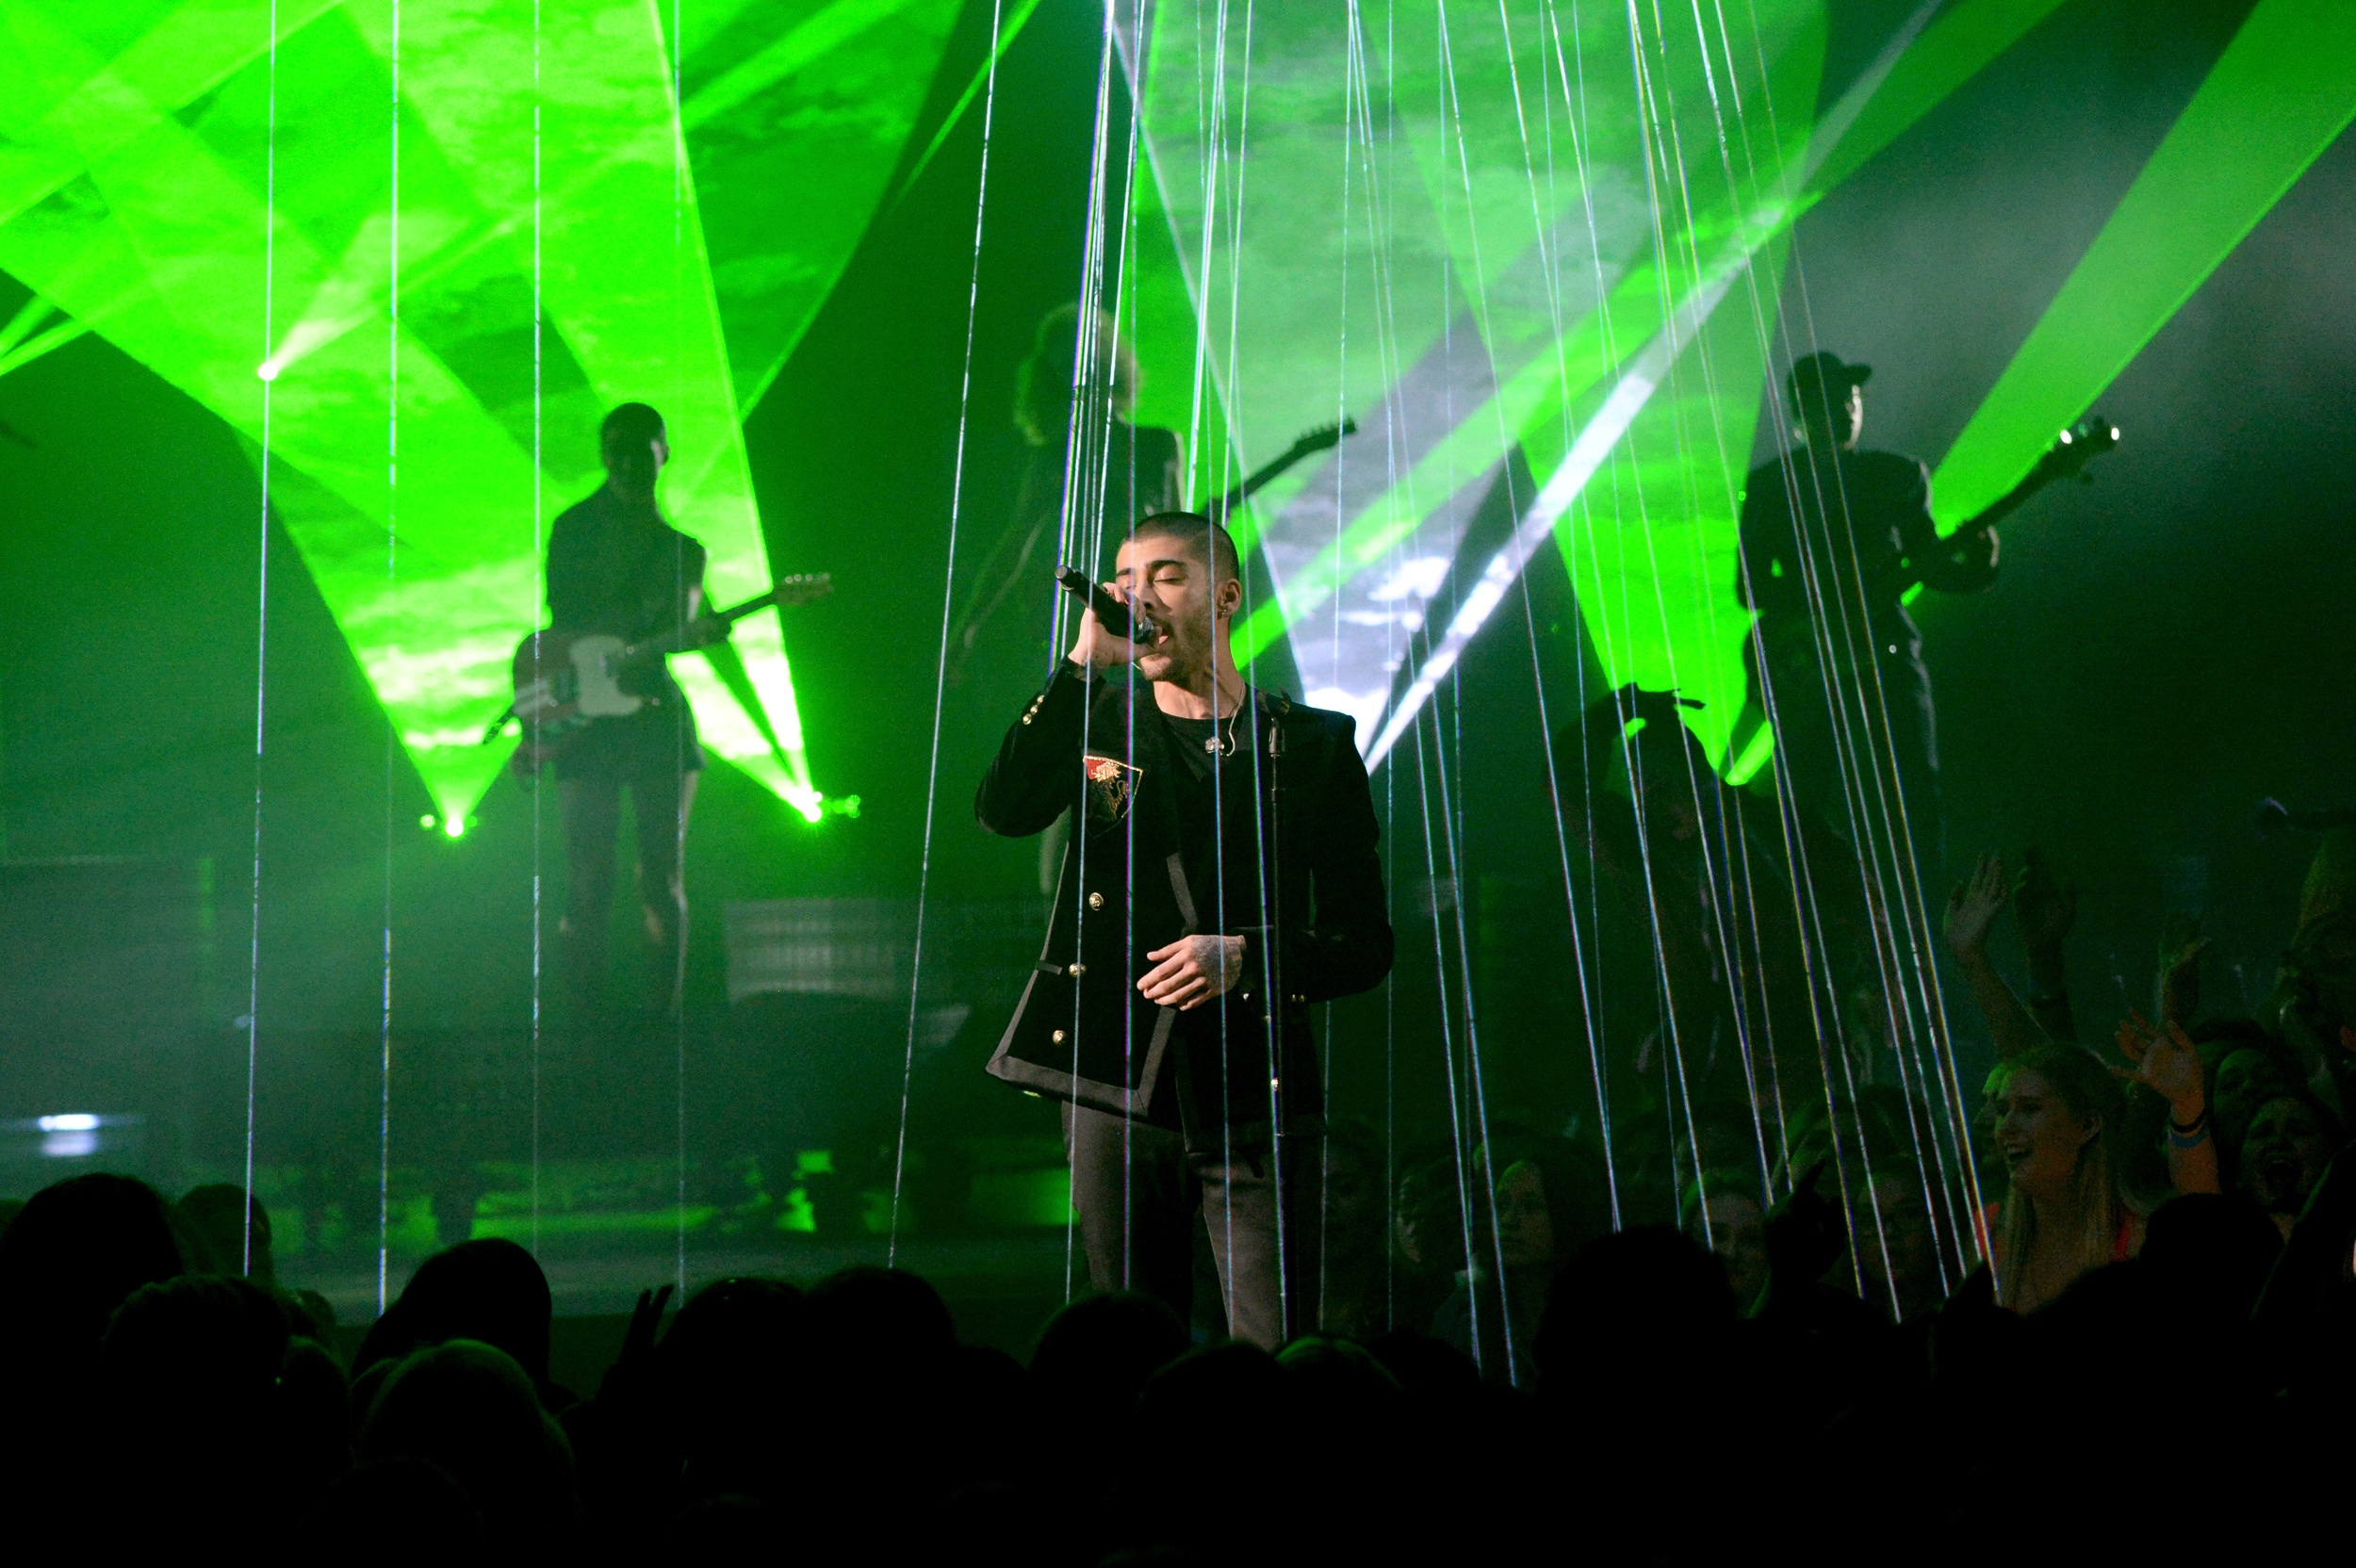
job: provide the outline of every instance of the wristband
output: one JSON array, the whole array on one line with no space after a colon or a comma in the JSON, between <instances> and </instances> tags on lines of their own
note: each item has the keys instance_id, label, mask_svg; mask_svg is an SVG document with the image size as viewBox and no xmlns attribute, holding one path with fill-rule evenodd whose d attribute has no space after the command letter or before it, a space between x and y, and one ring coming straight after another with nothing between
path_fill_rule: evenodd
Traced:
<instances>
[{"instance_id":1,"label":"wristband","mask_svg":"<svg viewBox=\"0 0 2356 1568\"><path fill-rule=\"evenodd\" d=\"M2189 1123L2180 1125L2170 1117L2168 1126L2168 1140L2170 1147L2182 1151L2187 1151L2198 1147L2208 1137L2209 1115L2206 1108Z\"/></svg>"}]
</instances>

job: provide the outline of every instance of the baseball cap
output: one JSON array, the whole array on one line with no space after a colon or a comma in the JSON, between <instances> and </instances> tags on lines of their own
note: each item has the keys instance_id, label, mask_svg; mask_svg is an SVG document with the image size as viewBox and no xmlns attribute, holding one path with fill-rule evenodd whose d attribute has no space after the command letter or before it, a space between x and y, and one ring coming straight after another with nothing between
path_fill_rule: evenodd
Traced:
<instances>
[{"instance_id":1,"label":"baseball cap","mask_svg":"<svg viewBox=\"0 0 2356 1568\"><path fill-rule=\"evenodd\" d=\"M1845 362L1830 351L1819 351L1793 362L1786 383L1789 393L1793 401L1822 398L1827 401L1837 401L1844 397L1849 387L1866 384L1873 374L1870 366Z\"/></svg>"}]
</instances>

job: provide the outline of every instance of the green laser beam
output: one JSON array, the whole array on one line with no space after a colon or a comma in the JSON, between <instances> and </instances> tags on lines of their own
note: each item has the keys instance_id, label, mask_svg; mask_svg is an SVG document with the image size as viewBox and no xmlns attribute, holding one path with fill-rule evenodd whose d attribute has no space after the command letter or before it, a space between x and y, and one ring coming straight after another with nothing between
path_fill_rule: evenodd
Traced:
<instances>
[{"instance_id":1,"label":"green laser beam","mask_svg":"<svg viewBox=\"0 0 2356 1568\"><path fill-rule=\"evenodd\" d=\"M69 318L43 330L9 343L0 350L0 375L5 375L88 334L91 329L90 322L74 318Z\"/></svg>"},{"instance_id":2,"label":"green laser beam","mask_svg":"<svg viewBox=\"0 0 2356 1568\"><path fill-rule=\"evenodd\" d=\"M1824 131L1834 138L1809 181L1809 201L1837 188L2063 4L2065 0L1968 0L1946 10L1906 47L1852 118L1841 124L1829 117Z\"/></svg>"},{"instance_id":3,"label":"green laser beam","mask_svg":"<svg viewBox=\"0 0 2356 1568\"><path fill-rule=\"evenodd\" d=\"M6 353L24 342L46 323L51 316L57 314L56 307L36 292L30 295L19 309L0 330L0 353Z\"/></svg>"},{"instance_id":4,"label":"green laser beam","mask_svg":"<svg viewBox=\"0 0 2356 1568\"><path fill-rule=\"evenodd\" d=\"M1037 9L1040 0L1023 0L1000 28L996 46L975 70L921 154L915 158L905 177L897 184L886 206L895 211L913 189L960 122L976 97L984 90L994 67L1003 62L1005 57Z\"/></svg>"},{"instance_id":5,"label":"green laser beam","mask_svg":"<svg viewBox=\"0 0 2356 1568\"><path fill-rule=\"evenodd\" d=\"M2059 431L2084 412L2356 115L2356 7L2340 0L2260 0L1937 469L1936 483L1943 521L1974 515L2025 475Z\"/></svg>"},{"instance_id":6,"label":"green laser beam","mask_svg":"<svg viewBox=\"0 0 2356 1568\"><path fill-rule=\"evenodd\" d=\"M1568 116L1534 101L1548 60L1519 8L1447 18L1450 37L1402 36L1399 60L1374 53L1366 78L1372 124L1392 129L1350 155L1360 209L1340 212L1333 148L1350 146L1348 118L1330 100L1344 73L1336 40L1294 37L1315 20L1290 18L1263 58L1255 38L1250 217L1260 232L1203 244L1203 160L1221 130L1201 117L1203 24L1179 5L1160 8L1145 92L1153 192L1170 220L1189 312L1141 351L1160 381L1234 308L1242 318L1243 364L1232 368L1216 352L1214 410L1249 406L1240 433L1253 451L1287 433L1266 411L1333 405L1332 357L1299 353L1274 363L1263 345L1326 343L1346 328L1353 344L1391 332L1383 368L1396 375L1439 336L1448 289L1400 284L1444 250L1497 372L1497 386L1453 410L1454 427L1409 458L1377 498L1326 527L1323 540L1237 628L1236 655L1247 662L1379 571L1463 482L1518 443L1543 478L1603 401L1617 365L1696 298L1707 355L1661 387L1661 406L1642 409L1590 495L1556 529L1609 674L1718 693L1698 728L1722 748L1741 706L1737 651L1749 619L1731 597L1735 503L1766 377L1759 354L1732 339L1772 330L1781 242L1799 217L2057 8L2060 0L1965 0L1924 26L1927 6L1818 124L1792 106L1813 104L1824 18L1821 6L1762 10L1756 57L1775 65L1767 81L1717 84L1750 111L1712 126L1697 36L1653 32L1646 48L1665 135L1648 153L1630 140L1641 105L1619 102L1631 65L1628 36L1594 24L1580 41L1587 85L1604 95L1567 144ZM1542 282L1565 238L1549 225L1590 226L1589 203L1608 204L1633 180L1663 204L1664 231L1584 289ZM1333 242L1354 223L1384 232L1392 299L1413 302L1403 319L1310 322L1339 278L1355 302L1381 290ZM1753 325L1747 302L1733 312L1740 335L1715 325L1716 302L1743 268L1754 268L1766 319ZM1265 492L1244 531L1258 531L1310 482L1297 474ZM1361 415L1383 394L1346 374L1342 400ZM1295 257L1300 277L1271 290L1278 257Z\"/></svg>"},{"instance_id":7,"label":"green laser beam","mask_svg":"<svg viewBox=\"0 0 2356 1568\"><path fill-rule=\"evenodd\" d=\"M462 825L501 759L473 741L506 699L504 663L515 639L539 620L538 551L548 517L596 484L596 420L614 401L645 399L665 410L674 449L664 509L707 546L709 593L725 604L767 587L766 549L743 448L741 416L805 332L867 224L901 153L954 18L955 0L699 0L669 39L659 8L625 0L493 0L460 10L409 7L401 17L400 203L391 190L391 0L269 6L266 0L1 0L0 262L71 318L12 348L19 357L91 329L220 415L257 452L265 357L271 374L271 498L446 821ZM779 623L767 614L740 625L729 681L700 660L680 662L709 748L810 811L817 807ZM263 342L263 252L271 248L276 320ZM398 329L388 281L399 258Z\"/></svg>"}]
</instances>

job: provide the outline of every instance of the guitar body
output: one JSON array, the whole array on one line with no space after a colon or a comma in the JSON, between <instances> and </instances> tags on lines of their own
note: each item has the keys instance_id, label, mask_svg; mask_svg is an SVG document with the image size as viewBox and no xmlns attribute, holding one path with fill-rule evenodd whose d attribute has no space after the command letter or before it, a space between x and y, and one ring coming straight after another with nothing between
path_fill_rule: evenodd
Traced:
<instances>
[{"instance_id":1,"label":"guitar body","mask_svg":"<svg viewBox=\"0 0 2356 1568\"><path fill-rule=\"evenodd\" d=\"M629 691L627 675L685 646L679 640L654 639L633 645L617 636L553 629L526 635L518 644L511 666L514 700L508 713L521 722L524 736L510 764L519 775L530 776L557 757L583 729L600 721L627 717L660 700ZM768 593L711 617L723 630L744 615L774 604L781 608L810 602L831 593L831 579L824 573L785 578Z\"/></svg>"},{"instance_id":2,"label":"guitar body","mask_svg":"<svg viewBox=\"0 0 2356 1568\"><path fill-rule=\"evenodd\" d=\"M555 758L584 728L598 719L627 717L644 709L649 700L623 689L621 668L627 645L623 638L608 634L569 632L554 629L527 635L518 645L513 661L514 713L523 726L523 744L517 749L515 765L521 771L533 771Z\"/></svg>"}]
</instances>

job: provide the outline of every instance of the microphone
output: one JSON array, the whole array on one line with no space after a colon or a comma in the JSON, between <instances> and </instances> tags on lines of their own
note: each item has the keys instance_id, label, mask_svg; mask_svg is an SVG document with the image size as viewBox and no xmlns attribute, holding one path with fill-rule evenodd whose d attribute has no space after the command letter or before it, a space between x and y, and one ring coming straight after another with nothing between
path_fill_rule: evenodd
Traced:
<instances>
[{"instance_id":1,"label":"microphone","mask_svg":"<svg viewBox=\"0 0 2356 1568\"><path fill-rule=\"evenodd\" d=\"M1075 567L1062 565L1055 574L1057 584L1095 613L1100 625L1113 636L1126 640L1137 640L1130 610Z\"/></svg>"}]
</instances>

